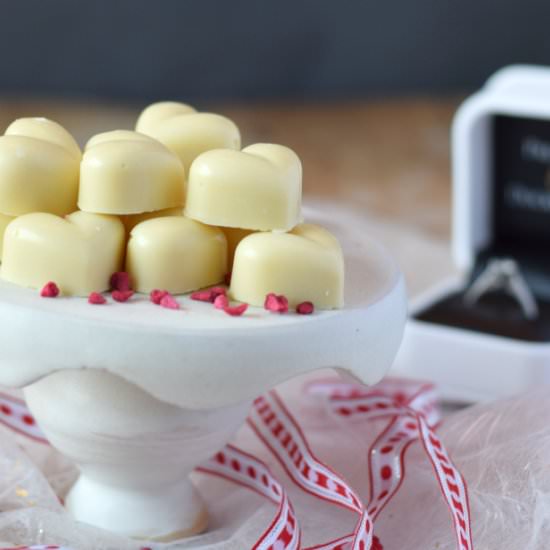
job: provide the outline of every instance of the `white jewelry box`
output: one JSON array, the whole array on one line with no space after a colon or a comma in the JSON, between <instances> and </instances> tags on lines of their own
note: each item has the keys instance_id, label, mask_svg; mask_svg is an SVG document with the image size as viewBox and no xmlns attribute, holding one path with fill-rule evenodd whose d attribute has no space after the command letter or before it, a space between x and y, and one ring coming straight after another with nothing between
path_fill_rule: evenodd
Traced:
<instances>
[{"instance_id":1,"label":"white jewelry box","mask_svg":"<svg viewBox=\"0 0 550 550\"><path fill-rule=\"evenodd\" d=\"M517 393L529 387L550 382L550 68L518 65L505 68L493 75L481 90L466 100L457 111L452 128L453 228L452 240L453 259L462 274L431 289L413 302L402 346L393 369L393 374L433 380L439 385L443 397L450 401L482 401ZM464 292L482 271L490 258L513 257L536 300L540 311L537 320L527 321L516 301L508 296L490 293L468 308L463 299Z\"/></svg>"}]
</instances>

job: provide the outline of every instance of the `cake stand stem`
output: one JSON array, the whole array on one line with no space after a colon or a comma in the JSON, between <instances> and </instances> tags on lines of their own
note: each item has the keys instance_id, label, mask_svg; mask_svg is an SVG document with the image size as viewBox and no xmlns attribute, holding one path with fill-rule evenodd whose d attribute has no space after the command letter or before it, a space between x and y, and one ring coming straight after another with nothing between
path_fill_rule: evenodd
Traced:
<instances>
[{"instance_id":1,"label":"cake stand stem","mask_svg":"<svg viewBox=\"0 0 550 550\"><path fill-rule=\"evenodd\" d=\"M188 478L190 473L222 448L245 420L250 406L249 401L229 406L199 410L184 409L157 399L143 389L108 371L93 369L74 369L55 372L25 388L27 402L39 425L52 445L78 465L81 475L65 497L67 509L76 519L126 536L154 540L171 540L199 533L206 528L207 516L204 504Z\"/></svg>"}]
</instances>

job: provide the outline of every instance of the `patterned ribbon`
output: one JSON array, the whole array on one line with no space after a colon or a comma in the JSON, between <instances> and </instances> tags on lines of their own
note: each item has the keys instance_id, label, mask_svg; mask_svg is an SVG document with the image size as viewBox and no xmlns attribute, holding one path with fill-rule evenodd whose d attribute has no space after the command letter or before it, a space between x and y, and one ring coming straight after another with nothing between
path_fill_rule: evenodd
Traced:
<instances>
[{"instance_id":1,"label":"patterned ribbon","mask_svg":"<svg viewBox=\"0 0 550 550\"><path fill-rule=\"evenodd\" d=\"M294 484L301 490L316 498L354 513L357 518L353 532L336 539L304 550L382 550L382 545L374 533L374 522L400 488L403 481L406 450L419 439L432 466L444 499L449 509L459 550L473 550L467 486L435 432L440 419L435 390L432 385L399 380L387 380L372 389L331 379L309 383L305 389L307 394L321 398L330 415L346 422L359 422L385 418L389 422L372 444L368 456L368 473L370 481L369 502L365 505L340 474L316 458L295 418L291 415L274 390L256 399L248 419L249 425L274 456ZM203 473L220 477L252 490L277 505L274 518L251 550L298 550L302 549L300 526L293 507L283 486L274 476L267 465L256 457L228 444L224 449L197 470ZM0 421L20 433L42 442L47 443L23 402L8 395L0 395ZM71 550L63 546L39 546L0 549L1 550Z\"/></svg>"},{"instance_id":2,"label":"patterned ribbon","mask_svg":"<svg viewBox=\"0 0 550 550\"><path fill-rule=\"evenodd\" d=\"M257 458L231 445L227 446L206 464L198 468L199 471L221 477L253 490L278 505L276 516L260 538L253 547L253 550L268 550L297 549L301 548L301 535L293 509L287 495L282 486L274 477L267 466Z\"/></svg>"},{"instance_id":3,"label":"patterned ribbon","mask_svg":"<svg viewBox=\"0 0 550 550\"><path fill-rule=\"evenodd\" d=\"M341 383L335 381L315 382L307 386L306 391L311 394L323 395L328 398L328 406L331 414L350 421L362 419L367 420L389 418L389 423L371 445L368 455L368 470L370 482L370 496L367 508L374 521L400 488L404 478L405 453L413 441L420 440L428 458L431 463L444 498L450 511L459 550L473 550L469 502L466 482L450 458L435 430L440 421L440 415L437 405L437 396L433 385L390 379L371 390L358 385Z\"/></svg>"}]
</instances>

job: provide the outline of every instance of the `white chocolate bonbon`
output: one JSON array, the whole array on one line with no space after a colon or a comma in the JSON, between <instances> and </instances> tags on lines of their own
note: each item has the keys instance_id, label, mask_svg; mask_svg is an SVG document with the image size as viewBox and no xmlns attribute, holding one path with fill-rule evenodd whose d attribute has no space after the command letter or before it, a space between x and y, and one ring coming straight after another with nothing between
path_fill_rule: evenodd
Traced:
<instances>
[{"instance_id":1,"label":"white chocolate bonbon","mask_svg":"<svg viewBox=\"0 0 550 550\"><path fill-rule=\"evenodd\" d=\"M6 227L7 227L9 223L15 219L15 217L9 216L2 214L0 214L0 261L2 257L3 245L3 238L5 233Z\"/></svg>"},{"instance_id":2,"label":"white chocolate bonbon","mask_svg":"<svg viewBox=\"0 0 550 550\"><path fill-rule=\"evenodd\" d=\"M195 113L198 112L191 106L182 102L166 101L154 103L146 107L140 114L136 123L136 131L147 134L153 130L157 125L163 121L176 116Z\"/></svg>"},{"instance_id":3,"label":"white chocolate bonbon","mask_svg":"<svg viewBox=\"0 0 550 550\"><path fill-rule=\"evenodd\" d=\"M0 212L6 215L15 216L32 212L48 212L59 215L65 215L75 210L78 195L80 151L77 144L67 131L55 122L42 118L25 118L14 121L8 128L5 135L0 138Z\"/></svg>"},{"instance_id":4,"label":"white chocolate bonbon","mask_svg":"<svg viewBox=\"0 0 550 550\"><path fill-rule=\"evenodd\" d=\"M213 113L198 113L189 105L171 102L162 102L151 105L142 112L136 125L136 131L149 135L158 140L179 156L187 172L195 158L206 151L219 148L240 149L241 141L239 129L230 119Z\"/></svg>"},{"instance_id":5,"label":"white chocolate bonbon","mask_svg":"<svg viewBox=\"0 0 550 550\"><path fill-rule=\"evenodd\" d=\"M233 262L236 249L241 240L247 236L253 233L253 231L247 229L233 228L223 227L221 228L225 235L227 240L228 252L228 272L232 271Z\"/></svg>"},{"instance_id":6,"label":"white chocolate bonbon","mask_svg":"<svg viewBox=\"0 0 550 550\"><path fill-rule=\"evenodd\" d=\"M142 222L152 219L160 217L179 216L183 216L183 207L175 207L174 208L170 208L156 211L130 215L120 216L121 220L125 226L127 233L129 234L135 226Z\"/></svg>"},{"instance_id":7,"label":"white chocolate bonbon","mask_svg":"<svg viewBox=\"0 0 550 550\"><path fill-rule=\"evenodd\" d=\"M127 248L126 267L135 290L147 293L154 289L166 290L174 294L180 294L217 284L223 281L227 268L227 245L225 236L220 229L208 226L181 216L173 216L150 219L135 226L131 232Z\"/></svg>"},{"instance_id":8,"label":"white chocolate bonbon","mask_svg":"<svg viewBox=\"0 0 550 550\"><path fill-rule=\"evenodd\" d=\"M39 117L33 118L23 118L17 119L9 125L5 132L5 135L14 135L31 137L37 139L50 142L58 145L74 156L78 160L80 161L82 154L79 146L73 136L67 130L57 123L46 118Z\"/></svg>"},{"instance_id":9,"label":"white chocolate bonbon","mask_svg":"<svg viewBox=\"0 0 550 550\"><path fill-rule=\"evenodd\" d=\"M82 161L78 205L84 211L107 214L136 214L184 205L185 176L182 164L178 157L159 142L137 133L126 131L115 131L93 137L87 145Z\"/></svg>"},{"instance_id":10,"label":"white chocolate bonbon","mask_svg":"<svg viewBox=\"0 0 550 550\"><path fill-rule=\"evenodd\" d=\"M86 151L93 147L102 143L117 141L142 141L150 143L156 143L156 140L147 135L129 130L115 130L93 135L86 144L85 149Z\"/></svg>"},{"instance_id":11,"label":"white chocolate bonbon","mask_svg":"<svg viewBox=\"0 0 550 550\"><path fill-rule=\"evenodd\" d=\"M304 301L310 301L319 309L331 309L343 307L344 277L344 264L342 251L336 238L323 228L310 224L301 224L289 233L256 233L244 238L237 247L231 279L231 293L234 299L262 307L266 295L271 292L286 295L291 308Z\"/></svg>"},{"instance_id":12,"label":"white chocolate bonbon","mask_svg":"<svg viewBox=\"0 0 550 550\"><path fill-rule=\"evenodd\" d=\"M54 281L65 295L85 296L94 291L100 292L108 289L111 274L120 270L123 258L125 233L122 222L115 217L77 211L63 218L47 213L33 213L18 217L8 225L4 237L3 259L0 271L1 278L19 285L34 288L40 288L49 281Z\"/></svg>"},{"instance_id":13,"label":"white chocolate bonbon","mask_svg":"<svg viewBox=\"0 0 550 550\"><path fill-rule=\"evenodd\" d=\"M273 230L288 231L298 224L300 219L302 184L302 169L300 160L292 150L284 146L272 144L256 144L239 151L225 149L214 150L202 154L194 161L189 172L185 213L189 217L205 223L222 227L234 227L255 230Z\"/></svg>"}]
</instances>

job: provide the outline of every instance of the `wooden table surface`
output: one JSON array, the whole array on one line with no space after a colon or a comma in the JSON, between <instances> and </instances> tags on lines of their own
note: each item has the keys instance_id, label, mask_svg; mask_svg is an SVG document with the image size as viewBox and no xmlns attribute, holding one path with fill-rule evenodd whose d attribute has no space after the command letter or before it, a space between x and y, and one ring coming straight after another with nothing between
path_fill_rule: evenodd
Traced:
<instances>
[{"instance_id":1,"label":"wooden table surface","mask_svg":"<svg viewBox=\"0 0 550 550\"><path fill-rule=\"evenodd\" d=\"M303 161L305 198L322 198L357 209L374 220L399 228L400 234L414 233L418 238L447 247L450 231L449 129L458 100L412 100L362 101L319 104L207 105L207 110L221 113L233 119L241 129L244 144L259 142L273 142L287 145L295 150ZM0 127L5 128L13 119L23 116L44 116L57 121L73 133L82 145L94 133L120 128L133 128L137 115L144 105L110 104L96 102L0 100ZM417 267L411 264L405 269L419 277ZM412 252L408 250L401 255L408 258ZM413 282L412 287L425 287L425 283L417 285ZM410 249L410 242L399 245Z\"/></svg>"}]
</instances>

